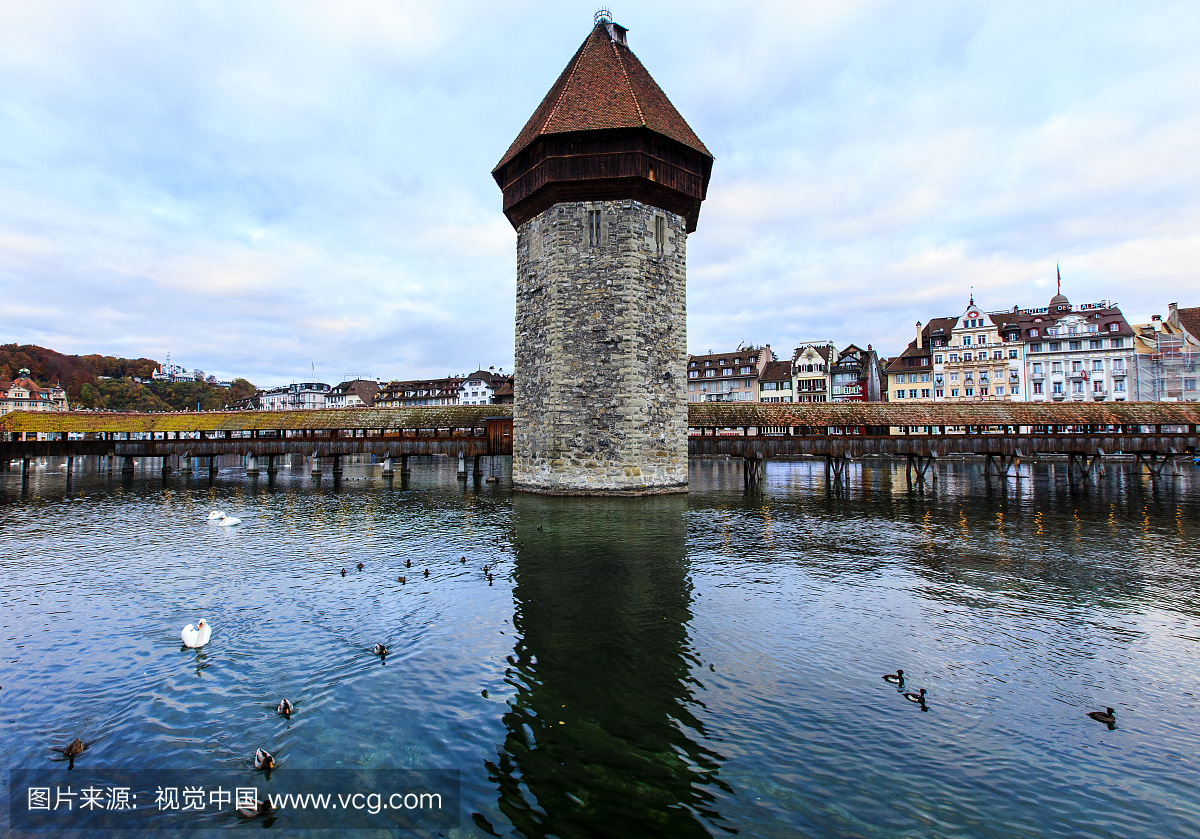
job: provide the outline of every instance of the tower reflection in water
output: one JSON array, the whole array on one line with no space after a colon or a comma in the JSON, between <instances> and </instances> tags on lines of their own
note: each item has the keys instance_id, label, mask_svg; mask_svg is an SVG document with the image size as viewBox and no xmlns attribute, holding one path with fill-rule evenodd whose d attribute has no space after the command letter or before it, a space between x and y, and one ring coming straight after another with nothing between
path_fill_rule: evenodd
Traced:
<instances>
[{"instance_id":1,"label":"tower reflection in water","mask_svg":"<svg viewBox=\"0 0 1200 839\"><path fill-rule=\"evenodd\" d=\"M646 499L584 499L519 496L513 500L518 548L514 577L516 642L506 675L515 692L503 719L508 733L488 773L500 790L499 808L525 836L705 836L722 826L714 807L714 786L729 791L716 777L722 757L702 744L708 735L694 713L698 708L688 634L691 592L686 559L685 495Z\"/></svg>"}]
</instances>

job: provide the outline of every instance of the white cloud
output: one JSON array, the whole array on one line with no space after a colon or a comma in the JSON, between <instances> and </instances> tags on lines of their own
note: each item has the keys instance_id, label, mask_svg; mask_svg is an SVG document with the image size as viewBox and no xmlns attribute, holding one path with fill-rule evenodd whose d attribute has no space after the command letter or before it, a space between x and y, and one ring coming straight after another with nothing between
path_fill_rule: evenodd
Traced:
<instances>
[{"instance_id":1,"label":"white cloud","mask_svg":"<svg viewBox=\"0 0 1200 839\"><path fill-rule=\"evenodd\" d=\"M489 171L587 33L593 8L567 4L426 4L356 2L175 5L145 2L7 4L0 17L0 308L6 341L36 342L64 351L172 357L223 375L246 375L261 384L341 372L400 377L511 365L515 239ZM813 2L769 5L664 3L617 11L639 56L716 156L712 186L689 249L689 341L694 349L768 341L783 355L798 341L821 336L895 353L909 340L914 321L959 312L972 285L985 308L1039 305L1053 292L1054 264L1061 260L1067 294L1075 300L1118 299L1133 320L1194 300L1200 208L1200 61L1195 55L1200 13L1188 4Z\"/></svg>"}]
</instances>

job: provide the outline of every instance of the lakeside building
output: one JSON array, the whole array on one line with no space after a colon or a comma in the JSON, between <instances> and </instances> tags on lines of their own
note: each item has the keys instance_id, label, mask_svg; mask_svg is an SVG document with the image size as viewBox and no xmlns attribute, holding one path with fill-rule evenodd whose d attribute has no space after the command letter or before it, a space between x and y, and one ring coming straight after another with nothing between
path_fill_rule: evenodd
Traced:
<instances>
[{"instance_id":1,"label":"lakeside building","mask_svg":"<svg viewBox=\"0 0 1200 839\"><path fill-rule=\"evenodd\" d=\"M803 343L794 350L791 363L795 401L809 403L829 401L831 386L830 366L836 359L836 351L832 341Z\"/></svg>"},{"instance_id":2,"label":"lakeside building","mask_svg":"<svg viewBox=\"0 0 1200 839\"><path fill-rule=\"evenodd\" d=\"M496 373L492 367L485 371L481 369L465 377L460 387L457 405L478 405L495 404L498 392L503 385L508 383L510 396L512 391L511 384L511 377L505 377L502 372Z\"/></svg>"},{"instance_id":3,"label":"lakeside building","mask_svg":"<svg viewBox=\"0 0 1200 839\"><path fill-rule=\"evenodd\" d=\"M493 395L493 404L501 404L512 405L514 402L514 384L515 376L506 376L504 382L497 387Z\"/></svg>"},{"instance_id":4,"label":"lakeside building","mask_svg":"<svg viewBox=\"0 0 1200 839\"><path fill-rule=\"evenodd\" d=\"M726 353L710 353L703 355L689 355L687 360L688 402L758 402L760 376L768 363L775 360L769 344L761 347L740 346L734 351Z\"/></svg>"},{"instance_id":5,"label":"lakeside building","mask_svg":"<svg viewBox=\"0 0 1200 839\"><path fill-rule=\"evenodd\" d=\"M263 391L259 390L252 394L241 398L226 406L227 410L244 411L254 411L261 410L261 399Z\"/></svg>"},{"instance_id":6,"label":"lakeside building","mask_svg":"<svg viewBox=\"0 0 1200 839\"><path fill-rule=\"evenodd\" d=\"M973 298L973 293L965 310L957 319L944 346L940 344L938 336L931 338L939 344L933 348L933 401L959 402L964 401L1025 401L1027 394L1024 372L1024 350L1016 308L1010 313L982 313Z\"/></svg>"},{"instance_id":7,"label":"lakeside building","mask_svg":"<svg viewBox=\"0 0 1200 839\"><path fill-rule=\"evenodd\" d=\"M409 407L457 405L464 380L462 376L449 376L441 378L390 382L382 388L376 398L375 406L392 408Z\"/></svg>"},{"instance_id":8,"label":"lakeside building","mask_svg":"<svg viewBox=\"0 0 1200 839\"><path fill-rule=\"evenodd\" d=\"M259 395L260 410L312 410L326 408L326 396L332 391L329 384L318 382L302 382L262 391Z\"/></svg>"},{"instance_id":9,"label":"lakeside building","mask_svg":"<svg viewBox=\"0 0 1200 839\"><path fill-rule=\"evenodd\" d=\"M768 361L759 377L759 401L765 403L793 403L793 386L792 367L789 361Z\"/></svg>"},{"instance_id":10,"label":"lakeside building","mask_svg":"<svg viewBox=\"0 0 1200 839\"><path fill-rule=\"evenodd\" d=\"M1180 308L1176 302L1168 306L1168 316L1154 315L1150 323L1134 326L1134 373L1131 388L1134 399L1141 401L1200 401L1200 392L1197 388L1200 376L1200 308Z\"/></svg>"},{"instance_id":11,"label":"lakeside building","mask_svg":"<svg viewBox=\"0 0 1200 839\"><path fill-rule=\"evenodd\" d=\"M1019 310L1014 314L1026 347L1026 371L1030 386L1030 401L1128 401L1131 397L1128 381L1134 362L1133 331L1116 305L1105 301L1073 307L1060 290L1045 308Z\"/></svg>"},{"instance_id":12,"label":"lakeside building","mask_svg":"<svg viewBox=\"0 0 1200 839\"><path fill-rule=\"evenodd\" d=\"M39 385L33 380L29 369L23 368L13 380L9 381L0 380L0 415L15 411L47 411L60 412L69 410L67 397L65 391L61 386L45 387Z\"/></svg>"},{"instance_id":13,"label":"lakeside building","mask_svg":"<svg viewBox=\"0 0 1200 839\"><path fill-rule=\"evenodd\" d=\"M331 408L351 408L372 407L380 390L379 382L362 378L345 381L332 388L326 396L324 407Z\"/></svg>"},{"instance_id":14,"label":"lakeside building","mask_svg":"<svg viewBox=\"0 0 1200 839\"><path fill-rule=\"evenodd\" d=\"M934 318L924 327L918 322L916 337L900 356L892 358L885 368L887 397L891 401L1125 401L1132 398L1127 382L1134 365L1133 332L1116 304L1104 301L1074 307L1059 289L1047 307L983 313L971 298L962 315L954 318Z\"/></svg>"},{"instance_id":15,"label":"lakeside building","mask_svg":"<svg viewBox=\"0 0 1200 839\"><path fill-rule=\"evenodd\" d=\"M945 360L953 331L959 319L955 317L933 318L927 325L916 323L916 337L899 356L893 357L885 368L889 401L935 401L933 358L936 350Z\"/></svg>"},{"instance_id":16,"label":"lakeside building","mask_svg":"<svg viewBox=\"0 0 1200 839\"><path fill-rule=\"evenodd\" d=\"M838 353L836 360L830 367L830 401L836 402L853 401L881 401L882 397L880 366L877 354L871 345L865 350L851 344Z\"/></svg>"},{"instance_id":17,"label":"lakeside building","mask_svg":"<svg viewBox=\"0 0 1200 839\"><path fill-rule=\"evenodd\" d=\"M155 381L178 382L205 382L206 378L203 371L199 369L188 371L180 365L172 364L170 355L168 351L166 362L151 374L151 380Z\"/></svg>"}]
</instances>

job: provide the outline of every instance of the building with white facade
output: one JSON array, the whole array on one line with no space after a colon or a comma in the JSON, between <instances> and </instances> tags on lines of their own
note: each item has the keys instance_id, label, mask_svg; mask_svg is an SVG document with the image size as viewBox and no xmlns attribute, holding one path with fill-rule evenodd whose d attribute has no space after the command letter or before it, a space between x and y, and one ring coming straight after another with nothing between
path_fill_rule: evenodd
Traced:
<instances>
[{"instance_id":1,"label":"building with white facade","mask_svg":"<svg viewBox=\"0 0 1200 839\"><path fill-rule=\"evenodd\" d=\"M1019 310L1013 314L1026 348L1025 371L1029 386L1029 401L1125 401L1133 399L1130 382L1134 367L1133 331L1116 305L1105 301L1073 307L1065 296L1058 292L1045 308Z\"/></svg>"},{"instance_id":2,"label":"building with white facade","mask_svg":"<svg viewBox=\"0 0 1200 839\"><path fill-rule=\"evenodd\" d=\"M796 402L829 402L831 390L831 378L830 367L836 360L837 354L833 343L828 341L803 343L794 350L791 363L793 380L793 394Z\"/></svg>"},{"instance_id":3,"label":"building with white facade","mask_svg":"<svg viewBox=\"0 0 1200 839\"><path fill-rule=\"evenodd\" d=\"M204 371L197 369L189 372L181 366L172 363L169 351L165 364L160 365L158 369L151 374L151 379L155 381L180 382L202 382L206 381Z\"/></svg>"},{"instance_id":4,"label":"building with white facade","mask_svg":"<svg viewBox=\"0 0 1200 839\"><path fill-rule=\"evenodd\" d=\"M493 370L478 370L463 379L459 389L458 405L485 405L494 403L496 391L508 380L503 375L502 371L498 374Z\"/></svg>"},{"instance_id":5,"label":"building with white facade","mask_svg":"<svg viewBox=\"0 0 1200 839\"><path fill-rule=\"evenodd\" d=\"M305 382L264 390L259 397L260 410L307 410L322 409L326 407L326 399L332 389L329 384L317 382Z\"/></svg>"}]
</instances>

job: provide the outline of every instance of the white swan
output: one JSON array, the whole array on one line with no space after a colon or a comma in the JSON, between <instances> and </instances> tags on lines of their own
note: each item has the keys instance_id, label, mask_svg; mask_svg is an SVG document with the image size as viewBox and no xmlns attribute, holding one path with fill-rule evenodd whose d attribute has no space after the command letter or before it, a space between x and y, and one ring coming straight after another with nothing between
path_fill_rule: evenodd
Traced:
<instances>
[{"instance_id":1,"label":"white swan","mask_svg":"<svg viewBox=\"0 0 1200 839\"><path fill-rule=\"evenodd\" d=\"M189 624L182 629L181 634L181 640L186 647L193 648L198 648L207 644L211 635L211 627L204 619L200 619L197 625Z\"/></svg>"},{"instance_id":2,"label":"white swan","mask_svg":"<svg viewBox=\"0 0 1200 839\"><path fill-rule=\"evenodd\" d=\"M210 521L218 520L225 517L225 512L218 510L213 510L208 514L207 519Z\"/></svg>"},{"instance_id":3,"label":"white swan","mask_svg":"<svg viewBox=\"0 0 1200 839\"><path fill-rule=\"evenodd\" d=\"M222 527L229 527L239 525L241 524L241 519L239 518L229 516L222 514L221 518L217 522L218 525Z\"/></svg>"}]
</instances>

